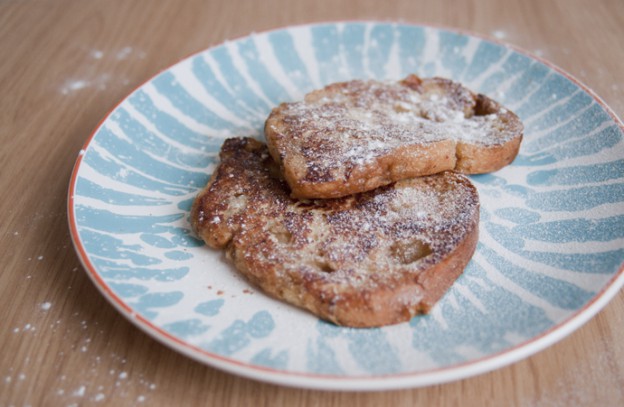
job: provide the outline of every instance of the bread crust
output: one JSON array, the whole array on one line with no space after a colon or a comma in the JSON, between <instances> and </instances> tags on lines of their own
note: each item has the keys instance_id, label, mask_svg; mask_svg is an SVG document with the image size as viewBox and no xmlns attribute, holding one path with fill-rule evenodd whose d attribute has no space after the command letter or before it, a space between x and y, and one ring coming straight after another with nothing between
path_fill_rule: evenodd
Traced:
<instances>
[{"instance_id":1,"label":"bread crust","mask_svg":"<svg viewBox=\"0 0 624 407\"><path fill-rule=\"evenodd\" d=\"M485 95L476 94L458 83L442 78L421 79L414 74L399 82L353 81L332 84L307 94L303 101L281 104L272 111L265 124L265 135L271 155L278 164L295 197L304 198L334 198L366 191L404 179L451 170L469 174L475 174L495 171L511 163L516 156L522 139L523 125L516 115Z\"/></svg>"},{"instance_id":2,"label":"bread crust","mask_svg":"<svg viewBox=\"0 0 624 407\"><path fill-rule=\"evenodd\" d=\"M340 325L355 327L372 327L400 323L408 320L415 315L430 310L462 272L474 252L478 238L479 204L477 191L466 177L452 172L405 180L368 192L338 199L318 200L297 200L290 195L290 190L264 144L249 138L226 139L220 154L221 161L205 188L198 195L191 210L191 222L195 233L211 247L224 250L235 266L247 279L269 295L310 311L321 318Z\"/></svg>"}]
</instances>

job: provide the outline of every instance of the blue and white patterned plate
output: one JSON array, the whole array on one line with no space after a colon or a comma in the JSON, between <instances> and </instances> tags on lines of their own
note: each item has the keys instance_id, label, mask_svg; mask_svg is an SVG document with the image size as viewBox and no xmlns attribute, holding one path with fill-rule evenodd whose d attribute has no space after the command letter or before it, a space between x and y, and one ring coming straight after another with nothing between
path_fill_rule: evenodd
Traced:
<instances>
[{"instance_id":1,"label":"blue and white patterned plate","mask_svg":"<svg viewBox=\"0 0 624 407\"><path fill-rule=\"evenodd\" d=\"M367 390L429 385L471 376L517 361L561 339L587 321L615 295L624 282L624 126L596 95L559 69L511 47L466 34L431 27L371 22L355 22L299 26L253 35L225 43L189 57L145 83L121 102L93 133L78 158L71 181L68 208L73 241L89 276L113 305L140 328L167 345L206 364L241 375L270 382L309 388ZM263 123L271 108L330 82L359 78L399 79L411 73L449 77L512 108L525 123L526 131L520 154L512 165L492 174L471 177L479 189L482 205L480 242L475 256L463 274L430 315L415 317L408 323L377 329L348 329L325 324L306 312L269 298L242 279L220 253L207 248L191 234L188 218L191 201L215 168L218 149L227 136L262 136Z\"/></svg>"}]
</instances>

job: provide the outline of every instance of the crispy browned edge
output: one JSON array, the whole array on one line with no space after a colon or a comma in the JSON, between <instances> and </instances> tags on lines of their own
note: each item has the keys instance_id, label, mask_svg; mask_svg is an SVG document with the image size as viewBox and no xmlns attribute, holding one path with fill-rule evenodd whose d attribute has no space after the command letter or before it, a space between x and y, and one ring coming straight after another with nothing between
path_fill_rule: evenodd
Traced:
<instances>
[{"instance_id":1,"label":"crispy browned edge","mask_svg":"<svg viewBox=\"0 0 624 407\"><path fill-rule=\"evenodd\" d=\"M270 154L278 164L295 197L311 199L335 198L366 191L404 179L413 177L433 174L448 170L453 170L466 174L478 174L496 171L511 163L518 154L523 135L522 123L516 115L485 95L476 94L466 88L474 100L475 114L484 114L497 113L504 123L518 131L516 136L502 144L488 145L447 140L426 144L401 146L378 158L373 163L354 167L348 178L328 181L311 181L306 179L307 165L303 157L293 150L292 141L287 138L288 130L284 122L283 111L288 104L284 103L273 109L266 121L264 130ZM455 87L462 85L444 78L437 78L422 79L415 75L410 75L399 83L416 90L423 86L440 86L453 93ZM322 89L311 92L306 98L317 99L321 93L331 92L347 83L333 83Z\"/></svg>"},{"instance_id":2,"label":"crispy browned edge","mask_svg":"<svg viewBox=\"0 0 624 407\"><path fill-rule=\"evenodd\" d=\"M315 287L314 281L300 281L300 289L292 288L275 282L276 269L267 268L254 256L246 256L248 250L254 248L238 247L232 242L233 234L224 223L206 228L197 220L200 209L223 205L223 200L215 190L208 196L210 187L217 177L221 176L218 168L206 186L198 195L192 207L191 218L193 229L208 245L214 248L224 249L236 268L252 283L274 298L281 299L308 310L320 317L339 325L353 327L377 327L408 321L416 314L428 312L446 292L463 271L474 253L478 240L479 211L477 206L466 230L466 234L457 246L443 260L421 272L415 280L407 274L401 276L395 284L377 287L374 291L367 290L359 291L355 289L341 293L341 299L337 302L323 297ZM252 153L264 148L263 144L253 139L245 139L244 149ZM422 296L422 300L416 305L407 305L400 298L405 295ZM232 158L236 163L244 162L244 156L226 156L222 154L222 163ZM471 188L476 193L474 186L466 181Z\"/></svg>"}]
</instances>

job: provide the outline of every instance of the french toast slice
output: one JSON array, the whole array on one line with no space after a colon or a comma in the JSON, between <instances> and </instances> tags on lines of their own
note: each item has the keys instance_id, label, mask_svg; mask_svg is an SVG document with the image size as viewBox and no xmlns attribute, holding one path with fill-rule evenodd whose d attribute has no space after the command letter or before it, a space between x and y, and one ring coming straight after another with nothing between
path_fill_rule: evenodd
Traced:
<instances>
[{"instance_id":1,"label":"french toast slice","mask_svg":"<svg viewBox=\"0 0 624 407\"><path fill-rule=\"evenodd\" d=\"M517 155L522 138L523 124L515 114L486 96L474 93L460 84L443 78L422 79L414 74L398 82L388 82L356 80L333 84L307 94L302 101L281 104L272 110L265 124L265 134L271 155L278 162L294 196L301 198L335 198L369 190L403 179L451 170L468 174L485 173L495 171L510 163Z\"/></svg>"},{"instance_id":2,"label":"french toast slice","mask_svg":"<svg viewBox=\"0 0 624 407\"><path fill-rule=\"evenodd\" d=\"M451 172L405 180L367 192L337 199L301 200L292 197L277 165L269 154L265 144L250 138L226 139L220 153L220 163L208 183L195 199L191 213L191 222L195 233L211 247L225 250L226 256L247 279L269 295L310 311L319 317L339 325L354 327L374 327L407 321L416 314L428 312L462 272L473 254L478 240L479 200L477 190L465 176Z\"/></svg>"}]
</instances>

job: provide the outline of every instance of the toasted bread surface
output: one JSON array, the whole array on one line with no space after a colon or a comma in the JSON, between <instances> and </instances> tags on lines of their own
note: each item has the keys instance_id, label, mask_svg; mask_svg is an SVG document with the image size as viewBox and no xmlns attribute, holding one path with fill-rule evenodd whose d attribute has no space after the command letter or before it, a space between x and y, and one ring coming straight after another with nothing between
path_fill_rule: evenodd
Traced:
<instances>
[{"instance_id":1,"label":"toasted bread surface","mask_svg":"<svg viewBox=\"0 0 624 407\"><path fill-rule=\"evenodd\" d=\"M516 115L485 95L474 93L460 84L443 78L422 79L412 75L399 82L385 82L356 80L333 84L307 94L303 101L281 104L272 111L265 124L265 134L271 155L278 162L294 196L301 198L335 198L369 190L403 179L451 170L469 174L484 173L497 170L510 163L517 155L522 137L523 125Z\"/></svg>"},{"instance_id":2,"label":"toasted bread surface","mask_svg":"<svg viewBox=\"0 0 624 407\"><path fill-rule=\"evenodd\" d=\"M451 172L401 181L372 191L338 199L314 200L298 200L292 197L289 188L264 144L250 138L226 139L220 154L221 161L208 184L198 195L192 207L191 220L194 231L211 247L224 250L239 271L267 294L308 310L322 318L340 325L356 327L374 327L407 321L416 314L426 312L435 304L462 272L474 252L478 236L479 203L477 191L466 177Z\"/></svg>"}]
</instances>

